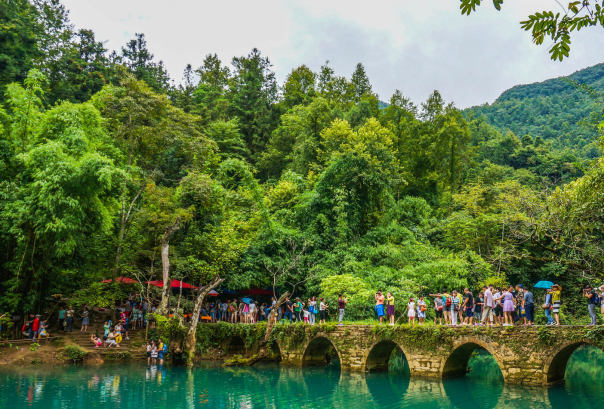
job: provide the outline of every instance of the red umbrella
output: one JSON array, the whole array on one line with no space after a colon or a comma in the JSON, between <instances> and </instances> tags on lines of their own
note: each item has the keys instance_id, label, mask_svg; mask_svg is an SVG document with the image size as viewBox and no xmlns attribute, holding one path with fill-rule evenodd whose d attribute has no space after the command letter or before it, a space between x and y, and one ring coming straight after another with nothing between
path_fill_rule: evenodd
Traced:
<instances>
[{"instance_id":1,"label":"red umbrella","mask_svg":"<svg viewBox=\"0 0 604 409\"><path fill-rule=\"evenodd\" d=\"M163 280L155 280L157 281L153 281L147 282L150 284L161 288L165 285L164 284ZM174 279L171 283L171 288L180 288L181 286L181 281ZM185 289L196 289L199 287L196 287L190 284L183 282L182 283L182 288Z\"/></svg>"},{"instance_id":2,"label":"red umbrella","mask_svg":"<svg viewBox=\"0 0 604 409\"><path fill-rule=\"evenodd\" d=\"M136 283L136 281L130 278L124 277L118 277L115 282L119 282L127 284L131 284ZM109 279L102 281L102 283L111 283L112 281L112 279Z\"/></svg>"}]
</instances>

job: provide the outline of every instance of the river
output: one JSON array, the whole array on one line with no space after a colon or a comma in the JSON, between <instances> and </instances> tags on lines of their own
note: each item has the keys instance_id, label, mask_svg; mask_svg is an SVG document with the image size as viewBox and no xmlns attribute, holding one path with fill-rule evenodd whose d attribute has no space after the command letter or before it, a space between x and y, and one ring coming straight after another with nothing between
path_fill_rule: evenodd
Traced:
<instances>
[{"instance_id":1,"label":"river","mask_svg":"<svg viewBox=\"0 0 604 409\"><path fill-rule=\"evenodd\" d=\"M392 359L391 372L369 374L340 371L337 362L325 367L295 368L263 363L251 368L225 368L208 364L189 369L181 367L160 366L137 363L94 365L6 367L0 368L0 409L39 408L51 409L74 408L138 408L234 408L238 409L257 408L423 408L587 408L599 407L604 391L604 353L590 346L576 351L568 362L566 384L549 388L527 388L504 385L498 366L490 355L481 352L470 361L471 371L466 377L441 381L410 378L404 359Z\"/></svg>"}]
</instances>

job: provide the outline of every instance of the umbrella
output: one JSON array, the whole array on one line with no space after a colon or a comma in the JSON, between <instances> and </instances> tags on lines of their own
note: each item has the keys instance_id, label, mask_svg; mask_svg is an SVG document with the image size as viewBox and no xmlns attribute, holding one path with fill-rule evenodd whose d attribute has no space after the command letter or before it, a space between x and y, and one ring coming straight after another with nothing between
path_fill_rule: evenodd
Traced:
<instances>
[{"instance_id":1,"label":"umbrella","mask_svg":"<svg viewBox=\"0 0 604 409\"><path fill-rule=\"evenodd\" d=\"M217 296L220 294L217 291L213 290L212 289L209 293L210 296Z\"/></svg>"},{"instance_id":2,"label":"umbrella","mask_svg":"<svg viewBox=\"0 0 604 409\"><path fill-rule=\"evenodd\" d=\"M155 280L157 281L153 281L147 282L150 284L154 286L162 288L164 284L163 280ZM171 283L171 288L175 289L176 288L180 288L181 286L181 281L174 279ZM195 289L198 288L190 284L183 282L182 283L182 288L185 289Z\"/></svg>"},{"instance_id":3,"label":"umbrella","mask_svg":"<svg viewBox=\"0 0 604 409\"><path fill-rule=\"evenodd\" d=\"M252 299L248 298L244 298L243 297L242 302L246 304L250 304L252 301Z\"/></svg>"},{"instance_id":4,"label":"umbrella","mask_svg":"<svg viewBox=\"0 0 604 409\"><path fill-rule=\"evenodd\" d=\"M136 282L136 281L130 278L124 277L118 277L116 280L116 282L120 282L126 284L132 284ZM102 281L102 283L111 283L113 279L109 279L107 280Z\"/></svg>"},{"instance_id":5,"label":"umbrella","mask_svg":"<svg viewBox=\"0 0 604 409\"><path fill-rule=\"evenodd\" d=\"M534 285L534 288L549 289L553 286L553 283L549 281L540 281Z\"/></svg>"}]
</instances>

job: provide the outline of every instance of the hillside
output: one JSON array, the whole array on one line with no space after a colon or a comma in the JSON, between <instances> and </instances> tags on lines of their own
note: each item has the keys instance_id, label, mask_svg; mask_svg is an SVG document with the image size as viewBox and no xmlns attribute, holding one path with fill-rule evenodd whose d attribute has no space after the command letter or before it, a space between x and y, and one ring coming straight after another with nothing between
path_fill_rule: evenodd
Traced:
<instances>
[{"instance_id":1,"label":"hillside","mask_svg":"<svg viewBox=\"0 0 604 409\"><path fill-rule=\"evenodd\" d=\"M567 80L567 78L577 83L589 86L595 90L604 93L604 63L575 72L571 76L552 79L538 83L516 86L504 92L494 103L468 108L464 112L467 116L471 111L479 116L484 115L490 123L504 132L510 130L520 137L528 133L533 137L540 136L546 140L551 140L554 148L570 148L579 156L585 158L593 158L598 155L597 140L597 131L593 124L602 118L604 107L593 98Z\"/></svg>"}]
</instances>

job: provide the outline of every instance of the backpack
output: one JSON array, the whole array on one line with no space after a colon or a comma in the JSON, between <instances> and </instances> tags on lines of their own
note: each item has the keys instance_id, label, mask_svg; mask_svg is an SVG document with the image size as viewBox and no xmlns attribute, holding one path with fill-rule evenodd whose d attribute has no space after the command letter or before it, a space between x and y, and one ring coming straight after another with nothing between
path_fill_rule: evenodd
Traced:
<instances>
[{"instance_id":1,"label":"backpack","mask_svg":"<svg viewBox=\"0 0 604 409\"><path fill-rule=\"evenodd\" d=\"M452 303L451 297L447 297L446 299L445 306L450 307Z\"/></svg>"},{"instance_id":2,"label":"backpack","mask_svg":"<svg viewBox=\"0 0 604 409\"><path fill-rule=\"evenodd\" d=\"M593 300L596 305L600 303L600 299L598 294L596 293L598 292L594 292L594 295L592 296Z\"/></svg>"},{"instance_id":3,"label":"backpack","mask_svg":"<svg viewBox=\"0 0 604 409\"><path fill-rule=\"evenodd\" d=\"M168 353L168 346L169 345L165 344L164 343L163 348L164 353Z\"/></svg>"}]
</instances>

